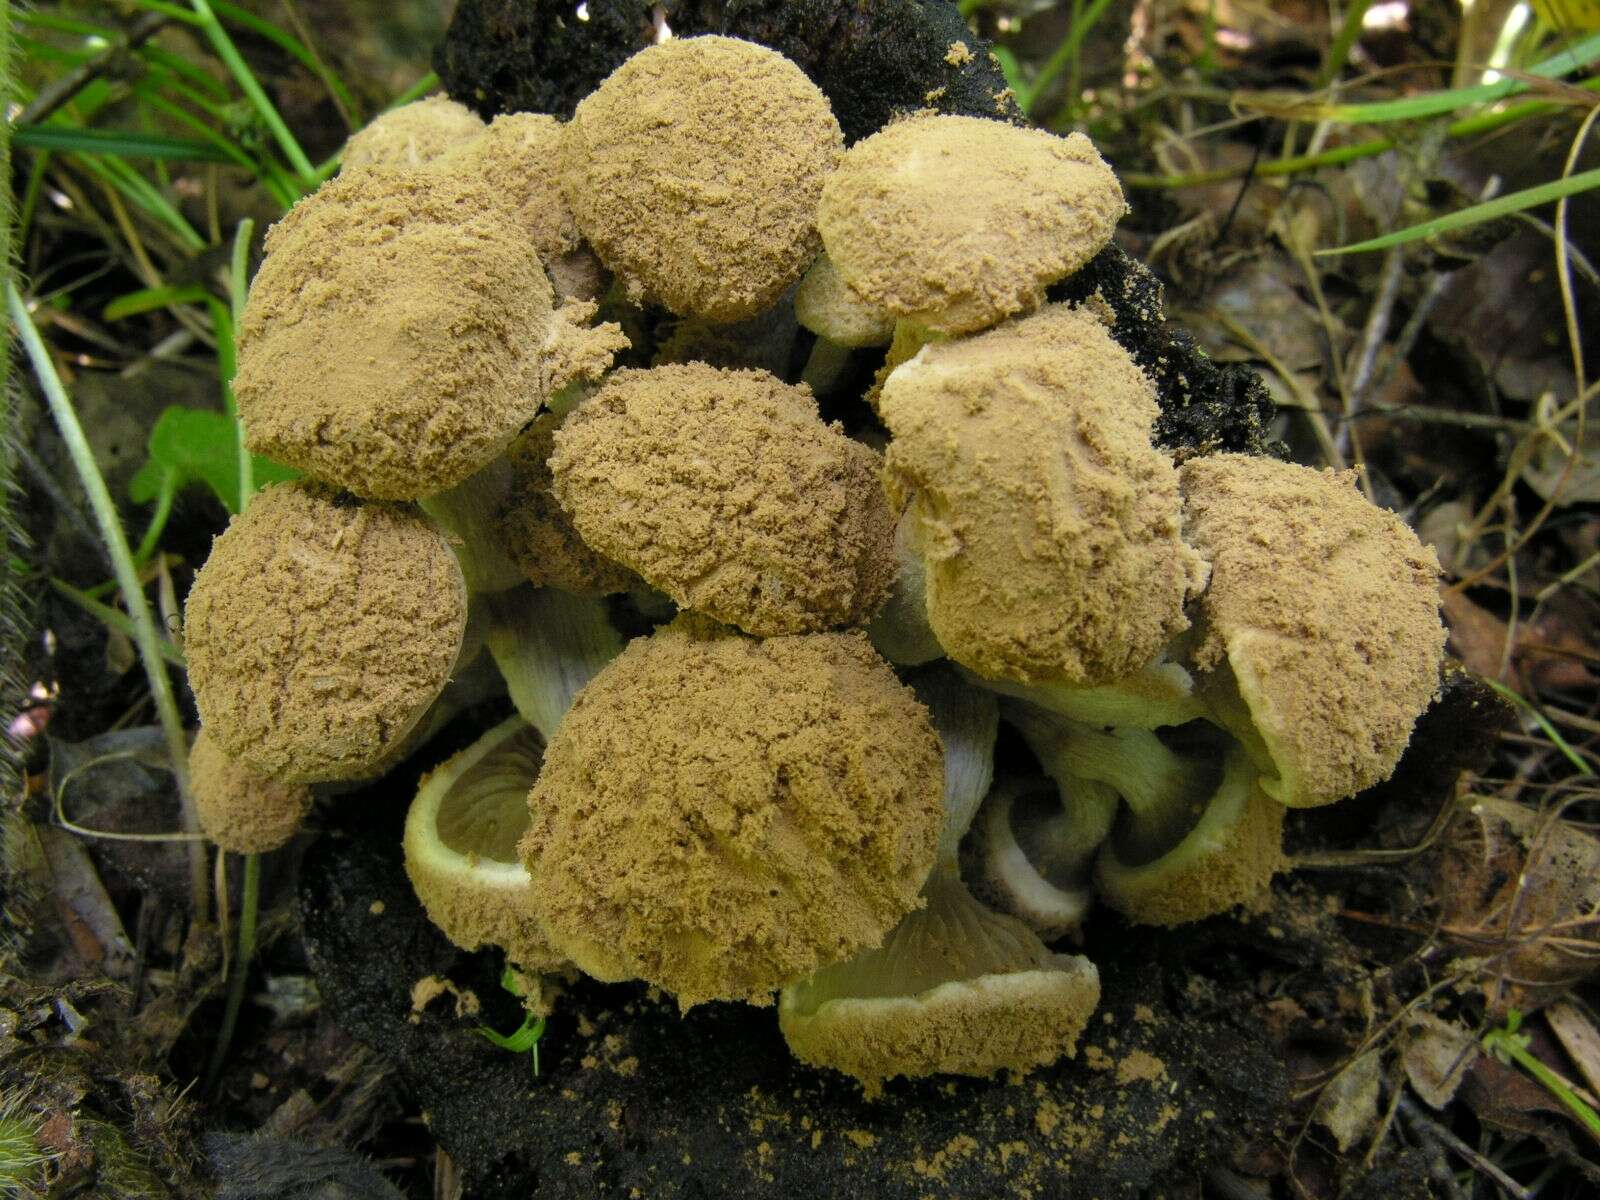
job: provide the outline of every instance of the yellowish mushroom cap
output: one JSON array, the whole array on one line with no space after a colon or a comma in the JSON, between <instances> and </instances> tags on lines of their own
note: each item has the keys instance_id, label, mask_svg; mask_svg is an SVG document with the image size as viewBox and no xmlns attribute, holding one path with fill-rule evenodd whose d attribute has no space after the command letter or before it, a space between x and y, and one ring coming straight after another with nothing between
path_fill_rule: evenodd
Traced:
<instances>
[{"instance_id":1,"label":"yellowish mushroom cap","mask_svg":"<svg viewBox=\"0 0 1600 1200\"><path fill-rule=\"evenodd\" d=\"M1101 999L1098 969L1085 957L1051 953L1019 919L983 908L951 871L929 882L926 907L908 915L882 945L782 992L779 1022L790 1049L800 1061L841 1071L862 1082L868 1099L880 1094L885 1079L948 1073L991 1077L1003 1070L1024 1072L1074 1054L1077 1040Z\"/></svg>"},{"instance_id":2,"label":"yellowish mushroom cap","mask_svg":"<svg viewBox=\"0 0 1600 1200\"><path fill-rule=\"evenodd\" d=\"M943 814L941 748L926 711L860 633L831 633L755 640L689 615L624 649L578 696L551 740L530 803L533 821L521 849L550 942L586 971L603 979L642 978L675 993L683 1008L715 998L770 1003L770 992L876 942L912 907L934 861Z\"/></svg>"},{"instance_id":3,"label":"yellowish mushroom cap","mask_svg":"<svg viewBox=\"0 0 1600 1200\"><path fill-rule=\"evenodd\" d=\"M204 727L222 749L258 773L288 782L312 782L365 777L399 746L448 681L463 644L467 613L466 590L459 565L441 533L413 511L387 504L360 503L321 484L303 482L266 487L218 538L189 593L184 617L188 675Z\"/></svg>"},{"instance_id":4,"label":"yellowish mushroom cap","mask_svg":"<svg viewBox=\"0 0 1600 1200\"><path fill-rule=\"evenodd\" d=\"M403 841L406 871L428 915L452 943L470 952L488 944L502 948L510 961L535 972L555 970L566 961L549 946L531 902L532 883L515 850L528 824L527 793L538 775L544 740L518 716L500 724L423 778L408 812Z\"/></svg>"},{"instance_id":5,"label":"yellowish mushroom cap","mask_svg":"<svg viewBox=\"0 0 1600 1200\"><path fill-rule=\"evenodd\" d=\"M816 210L824 179L842 153L843 137L826 98L798 67L771 49L737 39L709 36L668 41L635 54L580 104L567 128L562 186L581 229L604 263L627 284L635 299L651 299L682 315L734 322L768 308L805 271L817 253Z\"/></svg>"},{"instance_id":6,"label":"yellowish mushroom cap","mask_svg":"<svg viewBox=\"0 0 1600 1200\"><path fill-rule=\"evenodd\" d=\"M1186 536L1212 563L1212 580L1201 601L1194 663L1213 676L1201 683L1220 721L1256 753L1265 792L1291 807L1332 803L1390 777L1408 743L1414 723L1437 693L1445 636L1438 608L1439 565L1435 556L1397 516L1366 501L1352 476L1251 456L1223 454L1193 459L1182 468Z\"/></svg>"},{"instance_id":7,"label":"yellowish mushroom cap","mask_svg":"<svg viewBox=\"0 0 1600 1200\"><path fill-rule=\"evenodd\" d=\"M413 167L433 162L451 149L481 135L485 128L483 121L465 106L442 95L434 95L399 107L382 114L348 139L341 157L341 169L347 171L374 165Z\"/></svg>"},{"instance_id":8,"label":"yellowish mushroom cap","mask_svg":"<svg viewBox=\"0 0 1600 1200\"><path fill-rule=\"evenodd\" d=\"M294 836L311 808L312 796L308 786L286 783L254 773L223 751L204 728L193 741L188 760L191 790L202 832L221 849L240 854L264 853L282 847Z\"/></svg>"},{"instance_id":9,"label":"yellowish mushroom cap","mask_svg":"<svg viewBox=\"0 0 1600 1200\"><path fill-rule=\"evenodd\" d=\"M604 273L590 251L582 245L582 235L560 188L562 124L552 116L529 113L511 113L498 116L477 136L449 147L437 160L438 169L478 175L507 202L520 229L532 243L550 275L558 298L597 299Z\"/></svg>"},{"instance_id":10,"label":"yellowish mushroom cap","mask_svg":"<svg viewBox=\"0 0 1600 1200\"><path fill-rule=\"evenodd\" d=\"M850 348L888 345L894 339L895 317L885 309L859 300L848 289L827 255L819 256L800 284L795 297L795 308L799 323L812 332L838 345Z\"/></svg>"},{"instance_id":11,"label":"yellowish mushroom cap","mask_svg":"<svg viewBox=\"0 0 1600 1200\"><path fill-rule=\"evenodd\" d=\"M973 332L1042 304L1046 286L1076 271L1104 247L1126 209L1120 184L1088 139L1077 132L1064 137L980 118L922 113L900 120L851 147L824 187L817 217L827 254L855 297L934 331L951 334Z\"/></svg>"},{"instance_id":12,"label":"yellowish mushroom cap","mask_svg":"<svg viewBox=\"0 0 1600 1200\"><path fill-rule=\"evenodd\" d=\"M908 498L915 543L924 560L927 611L932 630L950 657L983 676L1032 683L1102 684L1136 675L1187 625L1182 606L1205 580L1204 562L1181 541L1177 470L1149 441L1157 411L1151 383L1098 321L1080 311L1054 305L972 338L930 344L889 376L879 408L894 437L886 454L886 483L893 499Z\"/></svg>"},{"instance_id":13,"label":"yellowish mushroom cap","mask_svg":"<svg viewBox=\"0 0 1600 1200\"><path fill-rule=\"evenodd\" d=\"M588 546L634 571L681 605L764 637L866 622L884 601L896 571L893 515L879 482L879 455L821 420L810 392L760 371L735 371L691 363L616 372L561 425L550 460L555 495Z\"/></svg>"},{"instance_id":14,"label":"yellowish mushroom cap","mask_svg":"<svg viewBox=\"0 0 1600 1200\"><path fill-rule=\"evenodd\" d=\"M250 448L367 497L411 500L453 488L492 459L536 412L549 386L546 344L568 335L568 323L553 319L551 286L532 247L491 188L479 178L431 170L376 167L343 174L298 205L268 233L266 258L252 286L240 329L239 366L234 385Z\"/></svg>"}]
</instances>

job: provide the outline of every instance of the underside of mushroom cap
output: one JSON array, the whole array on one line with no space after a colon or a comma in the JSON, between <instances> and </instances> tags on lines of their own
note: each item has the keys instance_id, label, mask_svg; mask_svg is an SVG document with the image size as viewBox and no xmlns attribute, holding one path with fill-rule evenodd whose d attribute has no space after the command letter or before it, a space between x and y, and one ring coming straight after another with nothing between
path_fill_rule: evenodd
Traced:
<instances>
[{"instance_id":1,"label":"underside of mushroom cap","mask_svg":"<svg viewBox=\"0 0 1600 1200\"><path fill-rule=\"evenodd\" d=\"M235 392L250 448L367 497L411 500L453 488L492 459L537 411L547 386L543 356L558 324L552 317L552 291L538 257L492 188L481 179L435 170L374 167L343 174L300 203L267 234L267 256L252 285L241 324Z\"/></svg>"},{"instance_id":2,"label":"underside of mushroom cap","mask_svg":"<svg viewBox=\"0 0 1600 1200\"><path fill-rule=\"evenodd\" d=\"M691 615L634 642L581 692L552 738L530 804L533 819L521 850L551 942L586 971L606 979L640 977L675 994L684 1008L713 998L768 1003L772 991L876 942L913 906L934 859L942 816L940 747L926 712L858 632L755 640Z\"/></svg>"},{"instance_id":3,"label":"underside of mushroom cap","mask_svg":"<svg viewBox=\"0 0 1600 1200\"><path fill-rule=\"evenodd\" d=\"M1257 771L1242 749L1235 748L1226 756L1220 781L1195 825L1176 844L1144 862L1120 855L1116 834L1102 848L1095 866L1101 897L1108 905L1138 923L1171 926L1221 913L1262 893L1285 863L1282 847L1283 806L1262 792Z\"/></svg>"},{"instance_id":4,"label":"underside of mushroom cap","mask_svg":"<svg viewBox=\"0 0 1600 1200\"><path fill-rule=\"evenodd\" d=\"M856 298L939 333L970 333L1041 305L1046 286L1085 265L1107 242L1127 207L1115 176L1086 137L1075 132L1066 137L974 117L917 114L896 122L851 147L823 189L817 220L829 258Z\"/></svg>"},{"instance_id":5,"label":"underside of mushroom cap","mask_svg":"<svg viewBox=\"0 0 1600 1200\"><path fill-rule=\"evenodd\" d=\"M1099 974L1088 958L1051 953L1020 920L983 908L952 871L936 873L926 892L927 906L908 915L880 945L782 992L779 1011L780 1025L792 1052L803 1062L842 1071L862 1082L869 1098L876 1096L887 1078L950 1073L989 1077L1004 1069L1024 1072L1074 1054L1077 1040L1100 1000Z\"/></svg>"},{"instance_id":6,"label":"underside of mushroom cap","mask_svg":"<svg viewBox=\"0 0 1600 1200\"><path fill-rule=\"evenodd\" d=\"M732 371L691 363L616 372L562 424L549 460L555 496L585 542L691 610L702 612L761 637L865 623L881 605L896 571L893 514L880 486L878 454L821 420L810 392L758 371Z\"/></svg>"},{"instance_id":7,"label":"underside of mushroom cap","mask_svg":"<svg viewBox=\"0 0 1600 1200\"><path fill-rule=\"evenodd\" d=\"M631 57L579 105L566 130L562 187L586 239L638 300L651 299L682 315L725 321L742 320L768 307L803 274L817 252L816 209L824 178L842 154L843 136L825 97L797 66L770 49L732 38L709 36L666 41Z\"/></svg>"},{"instance_id":8,"label":"underside of mushroom cap","mask_svg":"<svg viewBox=\"0 0 1600 1200\"><path fill-rule=\"evenodd\" d=\"M906 499L924 565L927 609L932 630L951 658L982 676L1025 682L1104 683L1133 676L1154 660L1173 636L1187 627L1183 603L1205 580L1205 563L1181 539L1177 470L1149 441L1156 408L1149 381L1097 320L1083 312L1055 305L972 338L930 344L890 376L879 404L892 435L884 475L893 500Z\"/></svg>"},{"instance_id":9,"label":"underside of mushroom cap","mask_svg":"<svg viewBox=\"0 0 1600 1200\"><path fill-rule=\"evenodd\" d=\"M482 135L485 123L467 107L443 95L435 95L418 100L383 113L349 138L341 156L341 170L354 170L373 165L416 167L435 161L451 149Z\"/></svg>"},{"instance_id":10,"label":"underside of mushroom cap","mask_svg":"<svg viewBox=\"0 0 1600 1200\"><path fill-rule=\"evenodd\" d=\"M1201 601L1194 663L1212 675L1202 683L1219 719L1259 755L1263 790L1287 806L1312 806L1333 802L1389 778L1403 753L1417 719L1437 693L1445 636L1439 614L1437 558L1397 516L1368 502L1355 488L1354 476L1251 456L1225 454L1193 459L1182 468L1186 536L1212 563L1212 580Z\"/></svg>"},{"instance_id":11,"label":"underside of mushroom cap","mask_svg":"<svg viewBox=\"0 0 1600 1200\"><path fill-rule=\"evenodd\" d=\"M203 728L193 741L188 762L191 790L202 832L221 849L238 854L264 853L282 847L294 836L311 808L312 794L306 785L285 783L254 773L225 752Z\"/></svg>"},{"instance_id":12,"label":"underside of mushroom cap","mask_svg":"<svg viewBox=\"0 0 1600 1200\"><path fill-rule=\"evenodd\" d=\"M389 504L358 502L321 484L301 482L266 487L218 538L191 588L184 613L188 678L204 725L222 748L256 772L286 781L311 782L364 777L398 747L449 679L462 647L467 615L466 591L460 568L441 532L414 512Z\"/></svg>"},{"instance_id":13,"label":"underside of mushroom cap","mask_svg":"<svg viewBox=\"0 0 1600 1200\"><path fill-rule=\"evenodd\" d=\"M528 824L526 796L538 774L544 739L518 716L498 725L424 777L408 811L403 843L406 872L431 921L456 945L470 952L488 944L503 949L509 960L531 971L550 971L562 966L566 960L551 948L532 906L532 883L515 849Z\"/></svg>"}]
</instances>

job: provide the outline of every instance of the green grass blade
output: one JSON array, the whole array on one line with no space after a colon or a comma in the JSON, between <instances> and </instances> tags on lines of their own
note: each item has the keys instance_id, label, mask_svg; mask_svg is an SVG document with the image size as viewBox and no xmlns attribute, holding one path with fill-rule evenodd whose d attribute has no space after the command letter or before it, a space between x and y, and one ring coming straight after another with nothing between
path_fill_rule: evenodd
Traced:
<instances>
[{"instance_id":1,"label":"green grass blade","mask_svg":"<svg viewBox=\"0 0 1600 1200\"><path fill-rule=\"evenodd\" d=\"M214 49L279 145L291 166L308 183L316 173L297 140L287 126L216 16L207 0L190 0L191 6Z\"/></svg>"},{"instance_id":2,"label":"green grass blade","mask_svg":"<svg viewBox=\"0 0 1600 1200\"><path fill-rule=\"evenodd\" d=\"M1600 187L1600 167L1499 197L1380 237L1348 246L1317 251L1319 257L1378 250L1454 231Z\"/></svg>"},{"instance_id":3,"label":"green grass blade","mask_svg":"<svg viewBox=\"0 0 1600 1200\"><path fill-rule=\"evenodd\" d=\"M200 284L186 284L139 290L119 297L108 304L103 311L105 321L112 322L179 304L203 303L210 298L208 291Z\"/></svg>"},{"instance_id":4,"label":"green grass blade","mask_svg":"<svg viewBox=\"0 0 1600 1200\"><path fill-rule=\"evenodd\" d=\"M151 158L172 161L227 162L233 161L223 149L211 143L159 134L129 131L85 129L52 122L19 126L14 129L15 144L32 149L46 149L85 155L108 155L123 158Z\"/></svg>"},{"instance_id":5,"label":"green grass blade","mask_svg":"<svg viewBox=\"0 0 1600 1200\"><path fill-rule=\"evenodd\" d=\"M229 412L233 419L237 442L240 500L241 511L255 490L252 456L246 445L242 423L239 419L232 384L237 367L237 331L242 320L247 295L249 250L254 231L254 221L246 217L237 228L230 259L229 291L231 320L228 325L226 344L226 368L222 383ZM219 345L223 339L219 329Z\"/></svg>"},{"instance_id":6,"label":"green grass blade","mask_svg":"<svg viewBox=\"0 0 1600 1200\"><path fill-rule=\"evenodd\" d=\"M1066 36L1043 66L1033 83L1029 97L1030 104L1023 107L1031 113L1031 103L1037 99L1073 61L1079 53L1083 40L1099 21L1110 4L1110 0L1094 0L1069 30Z\"/></svg>"},{"instance_id":7,"label":"green grass blade","mask_svg":"<svg viewBox=\"0 0 1600 1200\"><path fill-rule=\"evenodd\" d=\"M282 49L318 78L336 99L345 112L354 114L360 111L353 96L340 78L331 70L301 41L285 30L225 0L213 0L217 12L228 21L257 34Z\"/></svg>"},{"instance_id":8,"label":"green grass blade","mask_svg":"<svg viewBox=\"0 0 1600 1200\"><path fill-rule=\"evenodd\" d=\"M96 599L87 593L53 576L49 581L51 587L61 595L109 628L123 634L133 640L136 635L136 624L123 612ZM187 665L182 654L166 637L158 637L157 647L163 660L176 668L185 669Z\"/></svg>"},{"instance_id":9,"label":"green grass blade","mask_svg":"<svg viewBox=\"0 0 1600 1200\"><path fill-rule=\"evenodd\" d=\"M169 229L185 249L198 253L205 248L206 242L187 220L154 186L119 157L111 156L83 156L79 158L84 168L121 193L132 203Z\"/></svg>"}]
</instances>

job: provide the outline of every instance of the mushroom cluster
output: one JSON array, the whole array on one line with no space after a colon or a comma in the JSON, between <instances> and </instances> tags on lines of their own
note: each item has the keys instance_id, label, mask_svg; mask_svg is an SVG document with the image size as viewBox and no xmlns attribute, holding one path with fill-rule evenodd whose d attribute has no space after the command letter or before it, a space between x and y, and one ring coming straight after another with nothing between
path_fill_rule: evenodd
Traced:
<instances>
[{"instance_id":1,"label":"mushroom cluster","mask_svg":"<svg viewBox=\"0 0 1600 1200\"><path fill-rule=\"evenodd\" d=\"M1029 1070L1071 1054L1100 997L1095 965L1051 945L1078 933L1096 898L1140 923L1190 922L1252 898L1281 867L1284 809L1332 802L1389 776L1436 687L1442 646L1433 557L1397 518L1368 504L1345 476L1238 454L1174 458L1154 445L1155 389L1091 304L1046 303L1046 291L1104 250L1126 206L1117 179L1086 138L914 112L848 148L826 98L796 65L758 44L713 36L667 40L625 62L565 122L528 113L481 120L442 98L397 109L351 140L342 173L274 226L241 323L236 393L249 447L301 469L305 479L264 489L217 540L189 595L185 635L202 732L194 757L206 828L219 845L248 853L291 837L316 786L376 777L485 691L507 694L516 712L423 779L405 822L406 867L429 916L463 949L496 946L521 968L652 983L688 1007L713 1000L772 1005L798 1058L853 1075L872 1093L892 1076ZM1000 722L1017 729L1035 761L995 760Z\"/></svg>"}]
</instances>

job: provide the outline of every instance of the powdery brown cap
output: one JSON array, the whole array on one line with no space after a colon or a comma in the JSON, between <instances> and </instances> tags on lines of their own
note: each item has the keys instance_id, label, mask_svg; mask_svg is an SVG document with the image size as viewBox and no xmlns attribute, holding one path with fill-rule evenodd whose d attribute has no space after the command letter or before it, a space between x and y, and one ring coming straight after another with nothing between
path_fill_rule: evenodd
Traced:
<instances>
[{"instance_id":1,"label":"powdery brown cap","mask_svg":"<svg viewBox=\"0 0 1600 1200\"><path fill-rule=\"evenodd\" d=\"M497 528L503 544L517 567L537 586L551 586L579 594L608 594L626 591L641 581L632 572L591 549L579 535L553 494L551 473L547 462L561 418L549 412L543 413L513 441L507 452L512 478L510 492L497 517Z\"/></svg>"},{"instance_id":2,"label":"powdery brown cap","mask_svg":"<svg viewBox=\"0 0 1600 1200\"><path fill-rule=\"evenodd\" d=\"M800 324L812 332L838 345L850 348L888 345L893 338L895 326L894 316L882 308L859 300L848 289L827 255L823 253L815 262L802 281L796 293L795 308Z\"/></svg>"},{"instance_id":3,"label":"powdery brown cap","mask_svg":"<svg viewBox=\"0 0 1600 1200\"><path fill-rule=\"evenodd\" d=\"M605 979L642 978L675 993L684 1008L715 998L770 1003L770 992L877 941L913 906L934 861L943 811L942 752L926 711L860 633L833 633L754 640L690 615L631 645L580 693L547 748L542 773L530 797L532 824L521 848L550 941L582 968Z\"/></svg>"},{"instance_id":4,"label":"powdery brown cap","mask_svg":"<svg viewBox=\"0 0 1600 1200\"><path fill-rule=\"evenodd\" d=\"M390 505L358 503L322 485L304 482L265 488L213 543L211 554L196 576L185 607L185 643L189 679L205 728L224 750L258 773L294 783L359 778L369 773L400 743L447 682L461 649L466 623L466 591L459 566L442 533L412 511Z\"/></svg>"},{"instance_id":5,"label":"powdery brown cap","mask_svg":"<svg viewBox=\"0 0 1600 1200\"><path fill-rule=\"evenodd\" d=\"M1150 445L1150 431L1157 412L1151 383L1097 320L1065 306L1053 306L970 339L931 344L889 376L879 409L893 436L885 461L890 498L908 497L913 539L925 562L928 622L950 657L984 677L1081 685L1113 681L1140 671L1186 626L1183 604L1205 582L1205 563L1181 540L1178 475L1170 460Z\"/></svg>"},{"instance_id":6,"label":"powdery brown cap","mask_svg":"<svg viewBox=\"0 0 1600 1200\"><path fill-rule=\"evenodd\" d=\"M1235 453L1191 459L1182 469L1186 536L1212 563L1211 585L1202 597L1194 662L1204 671L1228 664L1277 777L1264 779L1263 788L1279 802L1297 807L1330 803L1390 777L1408 742L1414 723L1437 693L1445 636L1439 615L1437 558L1397 516L1370 503L1355 489L1354 476Z\"/></svg>"},{"instance_id":7,"label":"powdery brown cap","mask_svg":"<svg viewBox=\"0 0 1600 1200\"><path fill-rule=\"evenodd\" d=\"M617 372L562 424L549 462L556 496L587 544L634 571L686 609L702 612L760 637L866 623L885 600L897 568L893 547L895 519L879 483L879 456L821 420L810 392L759 371L734 371L691 363Z\"/></svg>"},{"instance_id":8,"label":"powdery brown cap","mask_svg":"<svg viewBox=\"0 0 1600 1200\"><path fill-rule=\"evenodd\" d=\"M435 161L451 149L481 135L485 129L484 122L465 106L441 94L407 104L382 114L348 139L341 157L341 170L350 171L373 165L416 167Z\"/></svg>"},{"instance_id":9,"label":"powdery brown cap","mask_svg":"<svg viewBox=\"0 0 1600 1200\"><path fill-rule=\"evenodd\" d=\"M478 136L450 147L436 160L438 169L478 175L496 191L511 209L519 227L535 248L550 275L557 296L596 300L603 289L603 272L593 254L584 247L577 223L563 195L560 182L563 124L548 115L521 112L498 115Z\"/></svg>"},{"instance_id":10,"label":"powdery brown cap","mask_svg":"<svg viewBox=\"0 0 1600 1200\"><path fill-rule=\"evenodd\" d=\"M842 154L843 137L826 98L798 67L771 49L737 39L710 36L669 40L632 56L579 105L565 132L563 187L580 228L603 262L627 284L634 300L651 299L682 315L733 322L769 307L805 270L817 253L816 210L824 179Z\"/></svg>"},{"instance_id":11,"label":"powdery brown cap","mask_svg":"<svg viewBox=\"0 0 1600 1200\"><path fill-rule=\"evenodd\" d=\"M250 448L362 495L382 499L416 499L452 488L494 457L537 411L548 385L542 357L562 323L552 319L552 291L537 255L488 184L480 179L436 171L377 167L341 175L298 205L267 234L267 256L252 286L240 327L239 365L234 387Z\"/></svg>"},{"instance_id":12,"label":"powdery brown cap","mask_svg":"<svg viewBox=\"0 0 1600 1200\"><path fill-rule=\"evenodd\" d=\"M312 797L309 787L285 783L256 774L225 753L204 728L197 735L190 750L188 762L191 790L202 832L221 849L240 854L263 853L280 848L292 838L311 809Z\"/></svg>"},{"instance_id":13,"label":"powdery brown cap","mask_svg":"<svg viewBox=\"0 0 1600 1200\"><path fill-rule=\"evenodd\" d=\"M983 329L1007 317L1040 306L1047 285L1077 271L1106 244L1127 207L1119 183L1090 141L1077 132L1064 137L983 118L921 114L902 119L851 147L824 187L817 218L828 256L857 298L940 333L964 333Z\"/></svg>"}]
</instances>

